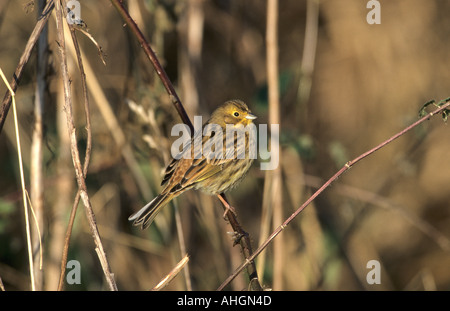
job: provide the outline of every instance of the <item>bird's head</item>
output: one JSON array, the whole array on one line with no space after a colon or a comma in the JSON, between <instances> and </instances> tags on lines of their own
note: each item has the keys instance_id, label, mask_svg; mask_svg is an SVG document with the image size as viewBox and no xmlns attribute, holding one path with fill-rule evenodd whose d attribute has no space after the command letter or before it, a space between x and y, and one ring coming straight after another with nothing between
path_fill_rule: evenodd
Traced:
<instances>
[{"instance_id":1,"label":"bird's head","mask_svg":"<svg viewBox=\"0 0 450 311\"><path fill-rule=\"evenodd\" d=\"M231 100L226 102L217 108L213 113L208 123L217 124L223 127L227 124L231 124L235 126L239 125L246 126L252 123L253 120L256 119L256 116L252 114L247 105L243 101L239 100Z\"/></svg>"}]
</instances>

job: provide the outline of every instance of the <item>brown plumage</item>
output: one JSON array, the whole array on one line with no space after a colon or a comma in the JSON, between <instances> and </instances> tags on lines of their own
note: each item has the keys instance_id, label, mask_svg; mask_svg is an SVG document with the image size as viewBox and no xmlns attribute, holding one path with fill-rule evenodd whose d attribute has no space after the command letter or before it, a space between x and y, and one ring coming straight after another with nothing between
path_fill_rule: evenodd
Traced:
<instances>
[{"instance_id":1,"label":"brown plumage","mask_svg":"<svg viewBox=\"0 0 450 311\"><path fill-rule=\"evenodd\" d=\"M254 140L249 138L249 132L243 132L245 139L239 139L239 134L233 134L234 139L228 141L234 144L227 149L226 142L226 131L227 125L238 132L251 123L256 117L250 111L246 104L239 100L231 100L218 107L212 114L210 119L203 125L203 129L209 125L212 130L212 136L205 136L200 132L196 133L187 146L167 167L161 185L165 186L159 195L137 212L128 218L135 225L141 225L143 230L148 227L162 208L174 198L190 188L199 189L211 195L218 195L236 186L245 176L253 161L253 157L250 157L249 149L253 146ZM203 149L195 148L195 139L201 139ZM219 126L222 131L223 135L217 134L214 130L215 125Z\"/></svg>"}]
</instances>

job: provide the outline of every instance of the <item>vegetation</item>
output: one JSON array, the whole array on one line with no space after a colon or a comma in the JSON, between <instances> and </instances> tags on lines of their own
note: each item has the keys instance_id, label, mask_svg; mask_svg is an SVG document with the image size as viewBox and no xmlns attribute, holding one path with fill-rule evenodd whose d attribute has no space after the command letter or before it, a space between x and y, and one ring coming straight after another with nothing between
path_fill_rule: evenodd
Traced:
<instances>
[{"instance_id":1,"label":"vegetation","mask_svg":"<svg viewBox=\"0 0 450 311\"><path fill-rule=\"evenodd\" d=\"M448 27L445 16L450 7L445 1L383 1L381 24L367 24L365 1L267 1L205 0L173 1L139 0L126 2L126 10L121 9L118 1L81 1L80 22L68 27L60 1L49 1L46 18L40 18L44 1L0 1L0 67L14 91L14 97L2 80L0 91L5 95L0 112L0 288L6 290L99 290L151 290L168 274L169 283L156 288L173 290L258 289L291 290L432 290L449 288L450 216L449 127L437 115L448 118L448 100L429 101L448 97ZM173 201L146 231L132 225L127 218L159 193L163 170L170 161L171 127L180 122L188 123L196 114L206 118L220 104L235 97L246 102L261 124L280 123L280 164L277 170L261 171L257 160L241 185L226 195L237 212L225 218L220 198L189 190ZM381 264L380 284L371 284L366 279L374 259ZM21 149L18 153L14 116L16 107ZM78 266L81 278L70 279ZM30 200L21 190L21 176ZM244 267L247 258L255 259L255 263ZM21 174L18 157L24 160ZM133 21L125 18L127 10Z\"/></svg>"}]
</instances>

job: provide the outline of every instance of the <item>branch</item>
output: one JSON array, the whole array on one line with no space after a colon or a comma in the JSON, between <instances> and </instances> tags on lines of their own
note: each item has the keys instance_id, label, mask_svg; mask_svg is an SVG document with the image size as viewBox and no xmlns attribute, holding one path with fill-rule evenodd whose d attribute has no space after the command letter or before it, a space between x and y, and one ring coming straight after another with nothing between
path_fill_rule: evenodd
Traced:
<instances>
[{"instance_id":1,"label":"branch","mask_svg":"<svg viewBox=\"0 0 450 311\"><path fill-rule=\"evenodd\" d=\"M91 231L96 247L96 251L100 261L107 282L111 290L118 290L106 256L100 237L96 223L95 217L87 192L83 169L80 160L77 142L76 132L73 120L72 107L72 102L70 86L70 80L67 65L67 59L65 51L65 41L63 25L63 12L61 6L61 1L56 1L56 20L58 44L58 49L61 60L61 72L63 81L65 104L64 109L66 113L66 118L71 145L72 158L75 170L80 195L83 202Z\"/></svg>"},{"instance_id":2,"label":"branch","mask_svg":"<svg viewBox=\"0 0 450 311\"><path fill-rule=\"evenodd\" d=\"M87 89L86 76L78 42L75 32L74 26L72 24L68 24L76 54L81 78L81 82L83 95L86 124L85 128L87 132L87 137L86 150L83 168L84 179L86 177L91 155L92 143L92 136L90 116L89 101L88 93ZM60 276L58 287L58 290L62 290L65 272L66 268L69 244L77 209L81 194L81 190L79 187L72 207L69 222L66 232L63 252L61 261ZM63 7L68 7L64 0L63 0Z\"/></svg>"},{"instance_id":3,"label":"branch","mask_svg":"<svg viewBox=\"0 0 450 311\"><path fill-rule=\"evenodd\" d=\"M53 0L49 0L46 5L42 12L42 15L39 17L34 29L29 38L23 53L21 57L14 73L13 78L10 83L11 87L14 92L16 91L21 77L25 66L28 62L32 51L38 40L42 31L46 24L52 10L53 10L54 6ZM10 92L7 90L4 97L0 111L0 134L1 132L9 110L11 105L11 101L12 97Z\"/></svg>"},{"instance_id":4,"label":"branch","mask_svg":"<svg viewBox=\"0 0 450 311\"><path fill-rule=\"evenodd\" d=\"M450 98L449 98L435 105L437 109L420 118L420 119L375 147L348 162L324 184L302 205L274 231L264 243L242 264L222 283L218 290L222 290L226 286L251 262L268 246L279 233L285 229L296 216L301 212L319 195L345 172L358 162L390 143L433 116L441 113L444 121L450 113ZM425 104L423 108L419 111L423 112L424 107L430 104L434 104L434 100Z\"/></svg>"},{"instance_id":5,"label":"branch","mask_svg":"<svg viewBox=\"0 0 450 311\"><path fill-rule=\"evenodd\" d=\"M116 8L119 13L135 35L145 53L149 59L167 91L173 104L177 110L184 123L188 125L193 133L193 126L176 92L174 87L166 73L164 69L161 65L156 55L148 43L145 37L129 14L127 10L123 5L121 1L117 0L111 0L111 2Z\"/></svg>"},{"instance_id":6,"label":"branch","mask_svg":"<svg viewBox=\"0 0 450 311\"><path fill-rule=\"evenodd\" d=\"M166 276L153 288L152 287L152 291L159 291L163 288L167 286L173 278L175 278L184 267L185 267L189 260L189 256L186 254Z\"/></svg>"}]
</instances>

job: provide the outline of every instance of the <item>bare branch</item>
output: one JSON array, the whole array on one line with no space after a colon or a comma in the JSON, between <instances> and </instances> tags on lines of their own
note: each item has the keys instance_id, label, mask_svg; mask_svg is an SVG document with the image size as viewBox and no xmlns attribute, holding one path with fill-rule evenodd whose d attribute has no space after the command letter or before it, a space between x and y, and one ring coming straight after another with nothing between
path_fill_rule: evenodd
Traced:
<instances>
[{"instance_id":1,"label":"bare branch","mask_svg":"<svg viewBox=\"0 0 450 311\"><path fill-rule=\"evenodd\" d=\"M86 82L86 76L78 42L73 25L69 24L69 27L73 43L75 48L77 59L78 64L80 72L83 95L85 115L86 121L87 141L86 150L83 168L83 174L86 178L88 168L90 161L92 145L92 136L89 104L89 100ZM62 290L67 260L68 251L70 240L72 230L80 197L80 188L76 195L72 208L69 220L69 223L66 232L63 253L61 261L61 269L59 282L58 286L58 290ZM65 1L63 1L65 7L67 7Z\"/></svg>"},{"instance_id":2,"label":"bare branch","mask_svg":"<svg viewBox=\"0 0 450 311\"><path fill-rule=\"evenodd\" d=\"M72 158L75 170L78 185L81 198L83 202L91 231L96 245L96 250L105 275L106 280L111 290L117 290L116 284L103 248L92 207L87 192L83 169L80 160L77 144L77 140L72 111L72 100L70 86L70 80L67 65L67 60L65 48L65 41L63 25L63 21L61 4L58 0L56 3L56 18L58 45L58 49L61 60L61 71L64 87L65 108L68 129L71 145Z\"/></svg>"},{"instance_id":3,"label":"bare branch","mask_svg":"<svg viewBox=\"0 0 450 311\"><path fill-rule=\"evenodd\" d=\"M11 87L14 92L16 91L21 77L25 66L28 62L32 51L35 45L39 38L42 31L46 24L52 10L53 10L54 6L53 0L49 0L46 5L42 12L42 14L35 26L32 33L29 38L23 53L16 68L13 78L10 83ZM1 132L8 113L9 109L11 105L11 101L12 97L10 92L6 91L0 110L0 134Z\"/></svg>"},{"instance_id":4,"label":"bare branch","mask_svg":"<svg viewBox=\"0 0 450 311\"><path fill-rule=\"evenodd\" d=\"M152 290L154 291L158 291L167 286L173 278L175 278L178 274L188 262L190 257L186 254L177 264Z\"/></svg>"}]
</instances>

